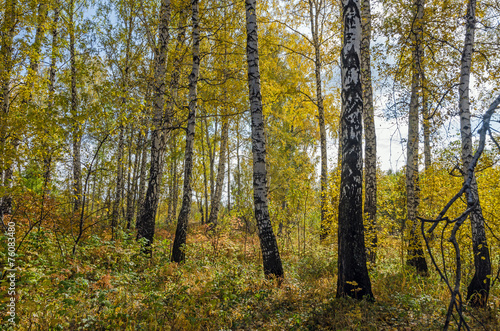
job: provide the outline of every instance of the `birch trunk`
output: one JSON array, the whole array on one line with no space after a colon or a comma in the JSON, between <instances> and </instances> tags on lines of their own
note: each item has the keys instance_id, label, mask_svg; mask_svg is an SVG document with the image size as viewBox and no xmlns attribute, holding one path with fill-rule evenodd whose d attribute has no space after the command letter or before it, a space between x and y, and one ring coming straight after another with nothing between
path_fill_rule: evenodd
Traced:
<instances>
[{"instance_id":1,"label":"birch trunk","mask_svg":"<svg viewBox=\"0 0 500 331\"><path fill-rule=\"evenodd\" d=\"M3 217L12 213L12 201L10 193L8 191L11 186L12 178L12 160L7 156L11 153L10 146L12 145L8 135L10 134L8 117L10 108L10 92L11 78L13 63L13 41L15 33L16 13L16 0L8 0L3 15L0 55L0 81L1 85L0 124L0 186L7 189L7 193L0 197L0 220L3 221Z\"/></svg>"},{"instance_id":2,"label":"birch trunk","mask_svg":"<svg viewBox=\"0 0 500 331\"><path fill-rule=\"evenodd\" d=\"M374 265L376 261L377 237L377 160L376 137L372 88L371 69L370 59L371 21L371 15L370 0L362 0L361 6L362 28L361 51L361 78L363 90L363 118L365 134L365 144L364 148L365 154L365 190L364 213L366 218L367 234L367 243L368 241L367 254L368 260Z\"/></svg>"},{"instance_id":3,"label":"birch trunk","mask_svg":"<svg viewBox=\"0 0 500 331\"><path fill-rule=\"evenodd\" d=\"M431 147L430 136L431 132L430 121L430 117L427 100L427 94L425 90L425 81L426 80L422 79L422 88L423 86L422 95L422 107L423 111L422 115L423 123L423 127L424 149L424 162L425 170L427 171L430 169L432 160L431 157Z\"/></svg>"},{"instance_id":4,"label":"birch trunk","mask_svg":"<svg viewBox=\"0 0 500 331\"><path fill-rule=\"evenodd\" d=\"M132 127L130 130L130 136L128 146L128 172L126 202L126 226L127 230L130 229L133 217L134 211L134 198L136 193L136 189L137 171L139 158L136 153L134 161L132 161L132 151L133 139L135 131ZM140 143L141 134L137 143Z\"/></svg>"},{"instance_id":5,"label":"birch trunk","mask_svg":"<svg viewBox=\"0 0 500 331\"><path fill-rule=\"evenodd\" d=\"M478 186L474 175L471 182L470 189L466 191L468 207L472 207L477 202L476 206L470 214L473 251L475 271L473 278L468 286L467 293L467 299L473 307L485 307L487 303L490 289L491 265L490 255L488 247L482 210L479 201ZM466 32L461 62L461 72L459 90L459 108L461 129L462 151L462 159L464 174L464 181L468 176L468 169L473 157L473 148L470 115L470 104L469 95L470 73L472 62L472 56L474 43L475 25L475 18L476 0L469 0L467 12Z\"/></svg>"},{"instance_id":6,"label":"birch trunk","mask_svg":"<svg viewBox=\"0 0 500 331\"><path fill-rule=\"evenodd\" d=\"M112 238L115 238L116 228L118 226L118 222L120 214L121 198L123 194L123 162L124 140L124 128L121 124L119 130L119 135L117 153L117 161L116 186L115 195L113 203L113 207L111 219Z\"/></svg>"},{"instance_id":7,"label":"birch trunk","mask_svg":"<svg viewBox=\"0 0 500 331\"><path fill-rule=\"evenodd\" d=\"M53 25L51 33L52 34L51 57L50 55L51 60L49 68L49 77L48 92L49 96L48 105L48 114L51 118L53 115L53 110L55 87L55 78L57 67L56 68L58 53L57 49L58 41L58 33L59 35L58 27L59 19L60 5L58 1L56 1L54 10ZM50 185L52 169L52 148L48 142L44 151L43 152L44 174L44 181L45 191L44 193L46 197L50 192Z\"/></svg>"},{"instance_id":8,"label":"birch trunk","mask_svg":"<svg viewBox=\"0 0 500 331\"><path fill-rule=\"evenodd\" d=\"M412 29L412 40L413 44L412 55L413 59L412 64L412 73L411 94L409 114L407 156L406 179L407 207L407 216L409 228L409 236L407 264L416 268L417 272L425 275L428 273L428 269L423 250L420 232L417 227L418 222L417 218L417 214L419 203L419 186L418 182L419 172L418 152L419 140L419 98L421 94L421 86L422 42L422 23L424 7L424 0L416 0L414 4L415 22Z\"/></svg>"},{"instance_id":9,"label":"birch trunk","mask_svg":"<svg viewBox=\"0 0 500 331\"><path fill-rule=\"evenodd\" d=\"M78 212L81 207L82 191L81 165L81 130L79 122L77 118L78 116L78 104L76 84L77 83L76 70L75 38L75 30L74 15L75 7L74 0L70 0L69 24L70 69L71 74L70 91L71 94L70 99L70 110L73 122L72 126L72 144L73 158L72 162L73 168L73 184L74 206L73 208L74 212Z\"/></svg>"},{"instance_id":10,"label":"birch trunk","mask_svg":"<svg viewBox=\"0 0 500 331\"><path fill-rule=\"evenodd\" d=\"M155 60L152 110L153 108L153 129L151 133L151 154L148 186L139 217L137 221L137 239L143 238L146 240L144 253L149 254L151 253L150 247L153 241L155 232L155 222L158 204L160 189L163 166L163 159L165 147L165 130L170 121L170 117L164 115L165 93L165 79L168 45L170 37L169 30L169 25L171 13L171 7L170 0L162 0L161 5L158 32L158 44L155 50Z\"/></svg>"},{"instance_id":11,"label":"birch trunk","mask_svg":"<svg viewBox=\"0 0 500 331\"><path fill-rule=\"evenodd\" d=\"M146 168L147 164L148 136L149 132L146 131L141 144L139 152L141 153L141 162L139 174L139 183L137 203L137 207L136 214L137 212L136 221L136 228L139 223L141 215L140 214L144 204L145 193L146 183Z\"/></svg>"},{"instance_id":12,"label":"birch trunk","mask_svg":"<svg viewBox=\"0 0 500 331\"><path fill-rule=\"evenodd\" d=\"M366 262L366 252L365 248L362 206L362 183L363 171L362 148L362 128L363 100L361 78L360 56L361 36L361 23L360 0L342 0L342 13L344 22L343 45L341 53L342 91L341 143L342 147L341 175L338 226L338 268L337 297L348 296L358 299L365 297L373 298Z\"/></svg>"},{"instance_id":13,"label":"birch trunk","mask_svg":"<svg viewBox=\"0 0 500 331\"><path fill-rule=\"evenodd\" d=\"M256 12L256 0L245 0L246 9L247 55L249 98L251 117L252 139L253 169L254 207L255 217L257 222L258 232L262 254L264 273L266 277L272 277L283 278L284 274L277 243L273 230L268 209L267 184L266 153L266 148L265 129L263 117L262 101L260 80L257 25Z\"/></svg>"},{"instance_id":14,"label":"birch trunk","mask_svg":"<svg viewBox=\"0 0 500 331\"><path fill-rule=\"evenodd\" d=\"M210 214L208 220L208 224L213 228L217 225L218 213L222 195L223 185L224 185L225 167L227 147L228 140L229 126L227 119L225 119L222 128L220 147L219 161L216 180L214 197L211 203L211 207Z\"/></svg>"},{"instance_id":15,"label":"birch trunk","mask_svg":"<svg viewBox=\"0 0 500 331\"><path fill-rule=\"evenodd\" d=\"M199 73L200 59L200 40L199 17L199 0L191 0L192 8L192 19L193 29L192 34L193 44L192 48L193 58L192 70L189 79L189 108L188 123L186 133L186 141L184 169L183 198L175 235L172 251L171 261L179 263L185 261L185 247L189 214L191 209L192 195L191 183L193 167L193 155L195 131L197 103L197 86Z\"/></svg>"},{"instance_id":16,"label":"birch trunk","mask_svg":"<svg viewBox=\"0 0 500 331\"><path fill-rule=\"evenodd\" d=\"M175 49L176 56L173 63L173 67L170 84L170 95L167 104L167 112L172 119L174 115L174 106L178 96L179 83L182 63L184 58L184 54L181 50L185 43L186 37L186 25L188 14L188 8L185 4L181 10ZM169 191L169 203L167 219L168 223L172 222L177 216L177 198L178 192L177 169L177 157L176 152L177 134L173 134L171 137L172 156L171 154L171 179Z\"/></svg>"},{"instance_id":17,"label":"birch trunk","mask_svg":"<svg viewBox=\"0 0 500 331\"><path fill-rule=\"evenodd\" d=\"M321 223L320 239L322 240L326 238L328 234L328 229L329 225L325 217L327 210L327 201L326 192L328 184L327 151L327 147L326 145L327 139L325 123L324 107L322 91L322 82L321 73L322 63L320 46L319 17L319 13L323 5L322 1L312 0L308 0L309 4L309 10L310 26L313 39L313 45L315 53L314 61L315 67L316 89L316 102L318 110L318 118L320 135L321 155L321 198Z\"/></svg>"}]
</instances>

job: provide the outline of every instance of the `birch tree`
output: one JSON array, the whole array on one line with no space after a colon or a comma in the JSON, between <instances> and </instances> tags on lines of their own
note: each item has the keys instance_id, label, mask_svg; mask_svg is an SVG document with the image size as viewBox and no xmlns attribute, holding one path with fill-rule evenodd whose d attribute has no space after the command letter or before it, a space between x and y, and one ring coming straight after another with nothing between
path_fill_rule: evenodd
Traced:
<instances>
[{"instance_id":1,"label":"birch tree","mask_svg":"<svg viewBox=\"0 0 500 331\"><path fill-rule=\"evenodd\" d=\"M377 158L376 137L374 117L374 111L371 74L370 53L371 25L371 19L370 0L362 0L361 7L362 26L361 53L361 77L363 92L363 121L365 133L365 144L364 148L365 154L365 189L364 212L367 222L368 258L371 263L375 263L376 259L377 235L377 221L376 217L377 213Z\"/></svg>"},{"instance_id":2,"label":"birch tree","mask_svg":"<svg viewBox=\"0 0 500 331\"><path fill-rule=\"evenodd\" d=\"M191 0L192 12L192 56L193 60L191 73L189 76L189 112L186 133L186 141L184 166L183 198L179 214L175 236L172 251L171 261L180 263L185 260L185 254L184 247L186 243L188 220L191 208L192 196L192 191L191 182L193 170L193 156L195 132L197 101L197 90L200 62L200 39L199 16L199 0Z\"/></svg>"},{"instance_id":3,"label":"birch tree","mask_svg":"<svg viewBox=\"0 0 500 331\"><path fill-rule=\"evenodd\" d=\"M361 40L361 15L360 0L342 0L342 13L344 26L343 45L341 53L342 95L341 138L342 155L340 192L338 222L338 268L337 297L348 296L358 299L365 297L373 298L366 262L362 206L362 179L363 175L362 146L362 130L363 100L361 78L360 54Z\"/></svg>"},{"instance_id":4,"label":"birch tree","mask_svg":"<svg viewBox=\"0 0 500 331\"><path fill-rule=\"evenodd\" d=\"M141 207L140 217L137 221L137 239L146 238L146 247L152 245L155 231L155 221L158 204L163 164L163 157L165 146L165 129L170 119L164 115L165 77L168 45L170 37L169 27L171 11L170 0L162 0L161 4L158 31L158 45L154 47L154 75L152 104L153 114L151 137L151 153L149 177L148 185L143 204ZM145 253L150 253L149 248L145 249Z\"/></svg>"},{"instance_id":5,"label":"birch tree","mask_svg":"<svg viewBox=\"0 0 500 331\"><path fill-rule=\"evenodd\" d=\"M474 207L470 214L473 253L475 270L474 275L467 289L467 298L473 306L480 307L485 307L488 300L490 286L491 268L491 263L485 228L484 219L481 206L479 201L478 186L476 180L475 175L473 174L469 190L465 190L469 209ZM460 81L459 90L459 114L460 114L462 158L464 181L469 177L468 170L473 157L472 142L470 102L469 95L470 76L474 43L476 0L468 0L466 19L466 31L461 61Z\"/></svg>"},{"instance_id":6,"label":"birch tree","mask_svg":"<svg viewBox=\"0 0 500 331\"><path fill-rule=\"evenodd\" d=\"M266 277L273 277L282 278L284 274L277 243L271 224L268 207L267 186L266 151L266 145L265 132L262 109L262 102L260 78L259 65L258 40L256 10L256 0L245 0L246 12L246 21L247 43L246 48L248 71L249 105L250 104L252 136L253 172L254 206L254 211L257 224L263 260L264 273Z\"/></svg>"},{"instance_id":7,"label":"birch tree","mask_svg":"<svg viewBox=\"0 0 500 331\"><path fill-rule=\"evenodd\" d=\"M421 82L422 44L422 22L424 11L424 0L416 0L413 5L415 17L411 30L412 44L412 69L411 92L409 114L407 149L406 184L407 202L407 216L409 231L407 264L416 268L417 272L427 275L428 269L423 250L420 232L417 227L417 214L419 203L418 170L419 122L419 98L421 94Z\"/></svg>"}]
</instances>

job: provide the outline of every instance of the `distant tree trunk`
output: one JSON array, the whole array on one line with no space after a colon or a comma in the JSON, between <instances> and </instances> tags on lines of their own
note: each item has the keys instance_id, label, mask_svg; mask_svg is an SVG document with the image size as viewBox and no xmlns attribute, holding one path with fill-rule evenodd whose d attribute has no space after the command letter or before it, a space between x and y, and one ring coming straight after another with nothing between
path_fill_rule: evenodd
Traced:
<instances>
[{"instance_id":1,"label":"distant tree trunk","mask_svg":"<svg viewBox=\"0 0 500 331\"><path fill-rule=\"evenodd\" d=\"M258 41L256 10L256 0L246 0L246 21L247 43L246 54L247 52L248 76L249 98L251 117L252 139L253 169L254 207L255 216L257 223L263 262L264 273L266 277L272 277L283 278L284 274L276 238L273 231L268 208L267 185L266 152L265 125L264 127L261 90L259 64Z\"/></svg>"},{"instance_id":2,"label":"distant tree trunk","mask_svg":"<svg viewBox=\"0 0 500 331\"><path fill-rule=\"evenodd\" d=\"M408 258L407 264L416 268L417 272L425 275L428 273L428 269L423 250L420 232L417 227L417 214L419 203L419 189L418 178L419 171L418 167L419 125L419 103L421 79L422 49L422 23L424 7L424 0L415 0L415 21L412 27L412 35L413 47L412 54L413 58L412 65L412 73L411 94L409 114L407 156L406 179L407 207L407 216L409 228Z\"/></svg>"},{"instance_id":3,"label":"distant tree trunk","mask_svg":"<svg viewBox=\"0 0 500 331\"><path fill-rule=\"evenodd\" d=\"M174 106L177 100L178 96L179 83L182 63L184 58L184 54L181 50L185 43L186 37L186 22L189 11L187 5L183 5L181 10L175 49L176 56L173 62L173 67L170 84L170 96L167 103L167 113L169 113L172 119L174 115ZM178 183L177 176L177 132L171 135L171 147L172 151L171 158L171 179L169 191L169 202L167 220L168 224L176 218L177 214Z\"/></svg>"},{"instance_id":4,"label":"distant tree trunk","mask_svg":"<svg viewBox=\"0 0 500 331\"><path fill-rule=\"evenodd\" d=\"M193 155L195 131L197 103L197 86L199 73L200 59L200 40L199 17L199 4L198 0L191 0L192 8L192 19L193 29L192 34L193 44L192 48L193 58L192 70L189 79L189 108L188 123L186 133L186 141L184 169L183 198L175 235L172 251L171 261L179 263L185 260L184 248L186 241L188 220L191 208L192 194L191 182L193 167Z\"/></svg>"},{"instance_id":5,"label":"distant tree trunk","mask_svg":"<svg viewBox=\"0 0 500 331\"><path fill-rule=\"evenodd\" d=\"M149 132L146 131L139 149L138 148L138 153L141 153L141 161L139 175L139 183L137 203L137 207L136 214L137 212L136 221L136 228L140 221L140 213L144 204L145 191L146 185L146 168L147 164L148 136Z\"/></svg>"},{"instance_id":6,"label":"distant tree trunk","mask_svg":"<svg viewBox=\"0 0 500 331\"><path fill-rule=\"evenodd\" d=\"M3 223L3 216L12 214L12 199L8 189L11 187L13 170L12 169L12 160L8 158L8 151L13 142L8 137L10 133L8 117L10 109L10 99L11 77L13 66L13 41L15 33L16 19L16 7L17 1L12 0L8 0L4 9L1 29L0 61L2 61L0 67L1 100L0 121L0 187L7 189L7 193L0 197L0 219Z\"/></svg>"},{"instance_id":7,"label":"distant tree trunk","mask_svg":"<svg viewBox=\"0 0 500 331\"><path fill-rule=\"evenodd\" d=\"M315 67L316 89L316 102L318 110L318 118L320 134L321 156L321 198L321 223L320 239L323 240L328 236L329 226L325 217L327 210L327 199L326 194L328 183L327 149L327 137L325 123L324 107L322 91L322 84L321 71L322 63L320 45L321 41L320 38L319 15L323 5L322 1L308 0L309 4L309 10L310 26L313 39L313 43L315 54L314 61Z\"/></svg>"},{"instance_id":8,"label":"distant tree trunk","mask_svg":"<svg viewBox=\"0 0 500 331\"><path fill-rule=\"evenodd\" d=\"M209 173L210 195L210 204L211 204L214 198L214 189L215 177L214 173L215 173L214 169L215 161L215 153L216 147L211 145L210 138L208 127L207 119L205 116L204 120L205 122L206 131L205 133L208 151L209 161ZM214 138L214 142L216 141L217 129L217 117L215 120L215 128L214 130L215 134L213 138ZM207 221L208 219L208 212L209 208L207 203L207 207L206 211L207 215Z\"/></svg>"},{"instance_id":9,"label":"distant tree trunk","mask_svg":"<svg viewBox=\"0 0 500 331\"><path fill-rule=\"evenodd\" d=\"M218 217L219 208L221 200L224 181L225 171L226 154L228 138L229 126L227 119L223 122L221 138L220 146L219 163L217 172L217 176L214 196L211 205L210 216L209 214L208 224L210 224L212 228L216 226Z\"/></svg>"},{"instance_id":10,"label":"distant tree trunk","mask_svg":"<svg viewBox=\"0 0 500 331\"><path fill-rule=\"evenodd\" d=\"M203 218L202 216L202 223L203 225L207 219L208 221L208 182L206 164L205 156L206 154L205 149L204 140L202 137L201 141L202 147L202 155L203 175L204 188L205 208L205 214ZM203 130L203 120L201 124L202 132ZM208 129L205 125L205 129L208 130Z\"/></svg>"},{"instance_id":11,"label":"distant tree trunk","mask_svg":"<svg viewBox=\"0 0 500 331\"><path fill-rule=\"evenodd\" d=\"M48 110L49 116L53 116L53 111L55 88L55 79L57 67L56 68L58 53L57 49L58 41L58 25L59 19L60 5L58 1L56 1L54 11L52 34L51 57L50 55L51 60L49 68L49 76L48 91L49 95L48 106ZM52 168L52 150L48 142L43 152L44 174L45 197L49 194L49 190L51 178Z\"/></svg>"},{"instance_id":12,"label":"distant tree trunk","mask_svg":"<svg viewBox=\"0 0 500 331\"><path fill-rule=\"evenodd\" d=\"M112 238L115 239L116 229L118 223L120 212L121 198L123 194L123 162L124 140L124 128L121 124L119 130L119 135L117 153L117 159L116 187L111 219Z\"/></svg>"},{"instance_id":13,"label":"distant tree trunk","mask_svg":"<svg viewBox=\"0 0 500 331\"><path fill-rule=\"evenodd\" d=\"M70 52L70 70L71 74L70 93L71 93L70 100L70 110L72 118L72 139L73 161L73 184L74 206L73 208L74 212L78 212L81 207L82 191L81 165L81 138L82 134L78 119L77 120L78 112L78 104L76 84L77 83L76 70L75 39L75 31L74 14L75 10L74 0L70 0L69 24Z\"/></svg>"},{"instance_id":14,"label":"distant tree trunk","mask_svg":"<svg viewBox=\"0 0 500 331\"><path fill-rule=\"evenodd\" d=\"M136 187L137 171L139 158L136 153L134 161L132 161L132 144L135 132L135 131L132 127L130 130L130 135L128 147L128 176L127 183L126 208L126 226L127 230L130 229L133 217L134 211L134 197L136 193ZM142 136L140 135L138 143Z\"/></svg>"},{"instance_id":15,"label":"distant tree trunk","mask_svg":"<svg viewBox=\"0 0 500 331\"><path fill-rule=\"evenodd\" d=\"M341 53L342 89L342 116L341 120L342 134L342 153L338 227L338 268L337 297L348 296L358 299L365 297L373 298L370 279L368 275L364 235L362 204L362 185L363 173L362 150L362 126L363 102L360 61L361 29L360 0L343 1L342 13L344 22L343 45Z\"/></svg>"},{"instance_id":16,"label":"distant tree trunk","mask_svg":"<svg viewBox=\"0 0 500 331\"><path fill-rule=\"evenodd\" d=\"M373 101L370 56L371 24L371 19L370 0L362 0L361 6L362 28L361 51L361 78L363 90L363 118L365 133L365 190L364 213L366 219L368 243L367 252L367 258L374 265L376 261L377 237L377 220L376 216L377 210L377 162L376 135L374 119L374 108Z\"/></svg>"},{"instance_id":17,"label":"distant tree trunk","mask_svg":"<svg viewBox=\"0 0 500 331\"><path fill-rule=\"evenodd\" d=\"M155 60L153 94L153 129L151 135L151 149L150 172L148 186L137 224L137 239L146 238L146 244L143 253L150 254L151 252L150 247L153 242L155 231L155 221L159 198L160 189L163 166L163 158L165 147L165 130L170 120L168 113L165 119L164 106L166 61L167 57L168 45L170 37L169 31L169 27L171 11L170 0L162 0L161 4L158 34L158 45L155 51Z\"/></svg>"},{"instance_id":18,"label":"distant tree trunk","mask_svg":"<svg viewBox=\"0 0 500 331\"><path fill-rule=\"evenodd\" d=\"M41 56L42 41L45 35L46 25L47 11L48 3L42 1L42 2L38 3L37 18L37 23L34 42L32 46L33 49L30 58L30 67L32 78L38 73L38 69ZM29 82L31 86L33 82Z\"/></svg>"},{"instance_id":19,"label":"distant tree trunk","mask_svg":"<svg viewBox=\"0 0 500 331\"><path fill-rule=\"evenodd\" d=\"M229 140L228 138L227 147L227 169L228 167L227 174L227 185L228 203L227 208L229 213L231 210L231 195L230 182L230 178L231 170L230 172L231 167L230 160L230 155Z\"/></svg>"},{"instance_id":20,"label":"distant tree trunk","mask_svg":"<svg viewBox=\"0 0 500 331\"><path fill-rule=\"evenodd\" d=\"M422 114L423 122L423 127L424 149L424 162L425 170L427 171L430 169L432 160L431 157L431 147L430 136L431 132L430 121L430 116L428 106L427 98L427 94L425 88L425 81L423 78L422 83L423 88L422 93L422 102L423 110Z\"/></svg>"},{"instance_id":21,"label":"distant tree trunk","mask_svg":"<svg viewBox=\"0 0 500 331\"><path fill-rule=\"evenodd\" d=\"M170 152L170 175L169 192L167 215L167 224L170 224L176 216L173 212L173 202L175 193L174 192L175 180L174 176L175 176L177 170L176 168L175 157L176 159L175 150L175 138L172 134L171 138L170 145L171 154Z\"/></svg>"},{"instance_id":22,"label":"distant tree trunk","mask_svg":"<svg viewBox=\"0 0 500 331\"><path fill-rule=\"evenodd\" d=\"M467 294L467 300L475 307L485 307L487 303L490 289L491 265L490 253L488 247L482 210L479 200L478 187L475 176L474 176L469 190L466 191L468 206L470 208L477 202L476 206L470 214L472 237L475 273L468 287ZM464 179L467 179L469 165L473 157L473 148L470 115L469 87L470 81L470 73L472 62L472 56L474 43L475 25L475 18L476 0L469 0L467 12L466 32L461 62L461 72L459 90L459 107L461 128L462 148L462 158L464 175Z\"/></svg>"}]
</instances>

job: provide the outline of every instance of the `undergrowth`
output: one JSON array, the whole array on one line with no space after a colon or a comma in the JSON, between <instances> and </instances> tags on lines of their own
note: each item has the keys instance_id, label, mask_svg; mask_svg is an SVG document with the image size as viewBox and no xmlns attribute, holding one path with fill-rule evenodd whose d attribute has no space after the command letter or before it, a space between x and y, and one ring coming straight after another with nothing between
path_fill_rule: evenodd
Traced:
<instances>
[{"instance_id":1,"label":"undergrowth","mask_svg":"<svg viewBox=\"0 0 500 331\"><path fill-rule=\"evenodd\" d=\"M207 236L202 226L191 226L186 247L187 262L181 265L169 261L174 230L165 228L158 230L152 259L142 256L132 233L122 232L117 240L113 241L94 235L87 237L73 258L64 248L64 239L51 230L33 230L27 238L19 255L17 325L19 330L353 330L437 330L442 328L449 298L448 290L434 271L430 277L421 277L402 266L398 238L387 238L378 250L380 263L369 271L376 300L374 303L335 297L336 279L336 246L329 244L320 244L310 237L307 246L297 251L293 244L281 248L286 277L279 288L274 280L264 280L257 236L232 229L217 234L217 238ZM466 307L465 318L473 329L495 330L500 328L498 315L500 299L499 291L495 286L490 296L490 307L477 311ZM1 285L2 298L6 297L6 282L3 278ZM6 301L2 300L0 311L4 314Z\"/></svg>"}]
</instances>

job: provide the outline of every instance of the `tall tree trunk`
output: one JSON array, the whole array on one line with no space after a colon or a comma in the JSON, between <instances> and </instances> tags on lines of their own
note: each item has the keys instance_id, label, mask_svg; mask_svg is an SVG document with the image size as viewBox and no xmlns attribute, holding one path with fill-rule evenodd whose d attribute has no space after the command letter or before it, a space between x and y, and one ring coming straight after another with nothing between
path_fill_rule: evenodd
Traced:
<instances>
[{"instance_id":1,"label":"tall tree trunk","mask_svg":"<svg viewBox=\"0 0 500 331\"><path fill-rule=\"evenodd\" d=\"M125 143L124 144L125 124L121 119L119 119L120 123L119 130L119 136L117 156L116 190L111 223L112 227L112 236L114 234L120 218L120 210L122 206L123 193L125 184L124 181L124 175L123 158ZM125 53L125 67L123 71L122 84L121 111L126 114L127 108L127 97L129 85L130 57L130 46L132 38L134 20L131 11L127 21L125 23L128 31L127 35ZM129 163L128 172L130 175L130 165ZM132 141L132 133L130 136L130 141ZM131 151L129 147L129 155L131 155ZM126 195L128 196L130 192Z\"/></svg>"},{"instance_id":2,"label":"tall tree trunk","mask_svg":"<svg viewBox=\"0 0 500 331\"><path fill-rule=\"evenodd\" d=\"M10 108L10 99L11 77L13 66L13 41L15 33L16 17L16 7L17 1L9 0L6 4L3 14L3 20L1 28L2 29L0 51L0 82L1 86L0 105L1 108L0 113L0 187L7 189L7 193L0 197L0 219L3 223L3 216L11 214L12 200L9 190L12 183L12 176L13 175L11 154L12 138L9 139L10 130L8 117Z\"/></svg>"},{"instance_id":3,"label":"tall tree trunk","mask_svg":"<svg viewBox=\"0 0 500 331\"><path fill-rule=\"evenodd\" d=\"M158 45L155 51L155 60L153 94L153 129L151 135L151 149L150 172L147 191L137 224L137 239L145 238L146 242L144 253L151 254L150 246L154 240L156 214L158 205L163 165L163 156L165 148L165 130L170 121L169 114L164 115L165 76L168 45L170 37L169 30L169 25L171 13L170 0L162 0L161 4L158 34Z\"/></svg>"},{"instance_id":4,"label":"tall tree trunk","mask_svg":"<svg viewBox=\"0 0 500 331\"><path fill-rule=\"evenodd\" d=\"M258 41L256 9L256 0L245 0L246 9L247 55L249 98L251 117L252 139L253 169L254 207L255 216L257 223L259 237L262 254L264 273L266 277L272 277L283 278L284 274L277 243L273 230L268 209L267 182L266 155L266 147L265 128L263 116L259 64Z\"/></svg>"},{"instance_id":5,"label":"tall tree trunk","mask_svg":"<svg viewBox=\"0 0 500 331\"><path fill-rule=\"evenodd\" d=\"M52 118L54 115L54 109L55 78L57 68L56 66L58 54L57 46L58 44L58 29L60 6L59 2L56 0L54 11L52 32L51 59L49 70L49 77L48 92L49 96L48 105L48 116ZM52 169L52 154L53 152L49 142L46 141L44 150L42 151L43 155L44 171L44 188L45 186L44 195L47 196L50 192L50 185Z\"/></svg>"},{"instance_id":6,"label":"tall tree trunk","mask_svg":"<svg viewBox=\"0 0 500 331\"><path fill-rule=\"evenodd\" d=\"M174 107L178 97L179 81L180 80L181 68L184 57L184 52L182 52L182 47L184 46L186 38L186 24L189 11L188 7L185 3L181 9L179 22L178 25L178 32L176 40L175 52L176 56L173 63L173 67L170 84L170 95L167 104L167 112L172 119L174 116ZM171 160L171 179L169 191L169 205L167 218L167 222L170 223L177 215L178 182L177 177L177 152L176 154L177 133L173 133L171 137L171 142L172 152L170 160Z\"/></svg>"},{"instance_id":7,"label":"tall tree trunk","mask_svg":"<svg viewBox=\"0 0 500 331\"><path fill-rule=\"evenodd\" d=\"M82 190L81 165L81 140L82 134L78 118L78 104L76 82L77 84L76 69L75 38L75 24L74 20L75 8L74 0L70 0L69 17L69 30L70 64L71 79L70 86L70 110L73 122L72 127L73 174L73 186L74 204L73 208L74 212L78 212L81 208Z\"/></svg>"},{"instance_id":8,"label":"tall tree trunk","mask_svg":"<svg viewBox=\"0 0 500 331\"><path fill-rule=\"evenodd\" d=\"M211 208L209 217L208 222L212 228L216 226L218 217L219 208L221 200L224 181L226 156L228 138L229 126L227 119L223 122L220 146L219 163L217 172L217 176L214 196L211 202Z\"/></svg>"},{"instance_id":9,"label":"tall tree trunk","mask_svg":"<svg viewBox=\"0 0 500 331\"><path fill-rule=\"evenodd\" d=\"M192 51L193 57L192 70L189 76L189 108L188 123L186 133L186 142L184 168L183 199L181 209L179 214L175 236L172 251L171 261L179 263L185 261L185 254L184 247L186 243L188 220L191 208L192 194L191 182L193 167L193 155L195 131L197 103L197 87L199 74L200 58L200 40L199 17L199 0L191 0L192 8L192 26L193 24L192 37L193 42Z\"/></svg>"},{"instance_id":10,"label":"tall tree trunk","mask_svg":"<svg viewBox=\"0 0 500 331\"><path fill-rule=\"evenodd\" d=\"M414 7L414 12L416 16L412 29L412 37L413 47L412 54L413 58L412 65L412 73L411 94L409 114L407 156L406 179L407 207L407 216L409 228L409 236L407 264L416 268L417 272L424 274L429 273L422 246L422 241L420 233L417 227L418 222L417 218L417 214L419 203L419 186L418 182L419 172L418 166L419 126L419 100L421 88L420 84L422 57L422 25L424 6L424 0L415 0Z\"/></svg>"},{"instance_id":11,"label":"tall tree trunk","mask_svg":"<svg viewBox=\"0 0 500 331\"><path fill-rule=\"evenodd\" d=\"M342 116L341 120L342 134L342 153L338 227L338 268L337 297L348 296L358 299L365 297L373 298L370 279L368 275L364 235L362 204L362 181L363 177L362 142L362 127L363 101L360 64L361 28L360 0L343 1L342 13L344 22L343 45L341 53L342 93Z\"/></svg>"},{"instance_id":12,"label":"tall tree trunk","mask_svg":"<svg viewBox=\"0 0 500 331\"><path fill-rule=\"evenodd\" d=\"M475 272L467 290L467 299L474 307L485 307L489 296L491 271L491 263L484 222L481 206L479 200L478 188L475 176L474 176L469 190L466 191L468 206L470 209L477 202L476 206L470 214L473 249ZM470 116L469 86L470 82L470 73L472 62L472 57L474 42L476 0L469 0L467 12L466 32L461 62L461 72L459 90L459 106L461 129L462 151L462 157L464 176L464 180L467 179L469 165L473 157L473 147Z\"/></svg>"},{"instance_id":13,"label":"tall tree trunk","mask_svg":"<svg viewBox=\"0 0 500 331\"><path fill-rule=\"evenodd\" d=\"M366 219L368 243L367 252L368 260L374 265L376 261L377 237L377 220L376 216L377 210L377 162L376 135L374 117L374 108L373 101L370 56L371 24L371 15L370 0L362 0L361 7L362 27L361 50L361 79L363 91L363 118L365 133L365 190L364 213Z\"/></svg>"},{"instance_id":14,"label":"tall tree trunk","mask_svg":"<svg viewBox=\"0 0 500 331\"><path fill-rule=\"evenodd\" d=\"M328 183L327 150L327 137L325 123L324 107L322 91L322 84L321 71L322 63L320 45L319 16L323 5L322 1L312 0L308 0L309 4L309 8L310 26L313 39L313 45L315 53L314 63L315 65L316 91L316 104L318 108L318 118L320 134L321 156L321 209L321 223L320 239L322 240L327 237L329 230L329 225L325 217L327 210L327 199L326 194Z\"/></svg>"}]
</instances>

